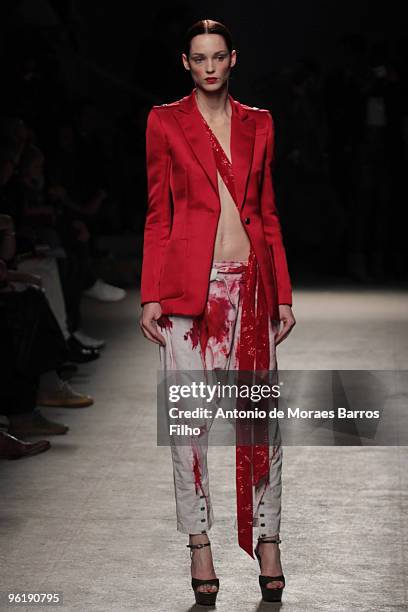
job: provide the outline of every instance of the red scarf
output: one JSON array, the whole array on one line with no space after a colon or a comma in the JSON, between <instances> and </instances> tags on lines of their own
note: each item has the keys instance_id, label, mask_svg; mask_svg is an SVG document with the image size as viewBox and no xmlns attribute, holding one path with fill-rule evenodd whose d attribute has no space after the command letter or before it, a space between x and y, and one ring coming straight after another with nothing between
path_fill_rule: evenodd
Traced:
<instances>
[{"instance_id":1,"label":"red scarf","mask_svg":"<svg viewBox=\"0 0 408 612\"><path fill-rule=\"evenodd\" d=\"M252 486L260 484L261 480L269 478L269 441L267 420L236 419L236 481L238 532L238 543L253 559L253 493ZM251 244L249 257L242 281L244 289L241 320L240 339L238 350L238 367L240 371L247 372L256 370L269 371L269 318L265 294L255 254ZM232 164L203 116L202 118L211 143L218 171L238 208ZM251 444L251 428L254 435L254 440L261 440L263 444Z\"/></svg>"}]
</instances>

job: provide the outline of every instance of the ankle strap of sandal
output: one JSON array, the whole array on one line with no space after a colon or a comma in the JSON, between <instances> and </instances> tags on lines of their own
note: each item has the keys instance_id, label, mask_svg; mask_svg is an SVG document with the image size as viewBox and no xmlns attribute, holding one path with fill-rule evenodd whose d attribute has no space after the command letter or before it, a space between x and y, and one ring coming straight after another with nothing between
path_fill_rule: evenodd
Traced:
<instances>
[{"instance_id":1,"label":"ankle strap of sandal","mask_svg":"<svg viewBox=\"0 0 408 612\"><path fill-rule=\"evenodd\" d=\"M258 537L258 543L275 543L280 544L282 540L280 538L262 537Z\"/></svg>"},{"instance_id":2,"label":"ankle strap of sandal","mask_svg":"<svg viewBox=\"0 0 408 612\"><path fill-rule=\"evenodd\" d=\"M191 549L199 549L208 546L210 546L211 543L209 541L208 543L192 544L187 545L185 546Z\"/></svg>"},{"instance_id":3,"label":"ankle strap of sandal","mask_svg":"<svg viewBox=\"0 0 408 612\"><path fill-rule=\"evenodd\" d=\"M200 549L207 546L210 546L211 543L209 542L205 543L195 544L189 544L185 546L189 548L190 548L190 558L192 558L193 550L194 549Z\"/></svg>"}]
</instances>

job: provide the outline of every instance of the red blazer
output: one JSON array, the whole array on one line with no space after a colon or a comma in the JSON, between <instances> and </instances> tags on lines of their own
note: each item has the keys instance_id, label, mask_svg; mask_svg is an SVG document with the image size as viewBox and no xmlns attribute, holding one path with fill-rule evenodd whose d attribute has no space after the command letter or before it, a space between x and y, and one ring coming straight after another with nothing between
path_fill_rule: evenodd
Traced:
<instances>
[{"instance_id":1,"label":"red blazer","mask_svg":"<svg viewBox=\"0 0 408 612\"><path fill-rule=\"evenodd\" d=\"M206 304L220 207L216 166L210 142L204 127L193 89L189 95L176 102L152 107L148 117L146 134L148 209L145 223L140 303L160 302L163 314L175 314L192 316L201 314ZM292 304L292 289L275 201L271 170L274 148L274 129L272 117L268 110L252 108L238 102L228 94L232 107L231 152L240 215L256 256L264 286L270 317L279 319L278 304Z\"/></svg>"}]
</instances>

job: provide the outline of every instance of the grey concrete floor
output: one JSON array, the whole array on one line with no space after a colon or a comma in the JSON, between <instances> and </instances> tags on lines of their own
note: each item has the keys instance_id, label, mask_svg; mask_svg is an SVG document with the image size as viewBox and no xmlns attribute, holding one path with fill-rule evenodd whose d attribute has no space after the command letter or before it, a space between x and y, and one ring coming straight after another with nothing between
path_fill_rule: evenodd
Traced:
<instances>
[{"instance_id":1,"label":"grey concrete floor","mask_svg":"<svg viewBox=\"0 0 408 612\"><path fill-rule=\"evenodd\" d=\"M81 410L43 408L46 415L71 426L67 435L52 438L52 448L44 454L16 462L2 462L0 523L1 551L0 591L63 591L64 606L43 608L49 610L117 612L128 610L147 612L187 612L195 608L190 584L187 536L176 532L172 472L169 448L156 446L156 370L158 366L158 348L143 338L138 327L138 294L134 292L122 303L112 305L84 303L86 331L107 338L108 345L100 360L83 367L73 386L96 397L95 406ZM378 612L408 610L407 589L408 486L407 447L284 447L281 547L283 567L287 582L281 609L295 612ZM279 347L278 360L280 369L405 369L407 365L408 311L404 292L339 290L294 292L294 310L298 322L290 337ZM220 612L273 610L280 606L260 603L257 564L237 546L235 528L234 448L212 447L208 452L215 520L211 535L216 570L221 582L217 608Z\"/></svg>"}]
</instances>

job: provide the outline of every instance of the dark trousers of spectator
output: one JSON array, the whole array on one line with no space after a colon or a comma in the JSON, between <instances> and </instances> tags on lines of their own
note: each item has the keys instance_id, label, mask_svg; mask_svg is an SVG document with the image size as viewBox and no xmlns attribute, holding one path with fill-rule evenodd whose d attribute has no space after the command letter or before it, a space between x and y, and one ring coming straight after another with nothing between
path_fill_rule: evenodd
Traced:
<instances>
[{"instance_id":1,"label":"dark trousers of spectator","mask_svg":"<svg viewBox=\"0 0 408 612\"><path fill-rule=\"evenodd\" d=\"M79 329L81 325L81 316L80 307L82 292L94 285L97 279L92 269L89 244L78 240L72 227L72 220L68 214L64 218L64 223L60 224L59 231L62 241L63 246L67 253L67 258L58 260L59 269L64 296L66 307L68 322L68 326L71 333Z\"/></svg>"},{"instance_id":2,"label":"dark trousers of spectator","mask_svg":"<svg viewBox=\"0 0 408 612\"><path fill-rule=\"evenodd\" d=\"M93 286L96 281L96 277L91 269L89 255L85 244L83 249L79 248L74 252L68 252L67 258L58 260L59 269L66 307L68 323L68 328L72 334L81 327L81 314L80 307L82 292L87 289Z\"/></svg>"},{"instance_id":3,"label":"dark trousers of spectator","mask_svg":"<svg viewBox=\"0 0 408 612\"><path fill-rule=\"evenodd\" d=\"M0 344L1 372L0 399L0 414L8 416L30 412L34 409L40 375L48 371L55 370L64 362L67 352L66 343L59 326L50 308L46 297L43 291L29 286L25 291L13 291L0 293L0 331L2 340Z\"/></svg>"}]
</instances>

